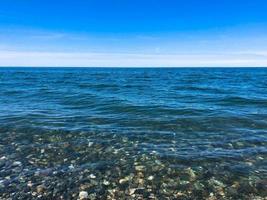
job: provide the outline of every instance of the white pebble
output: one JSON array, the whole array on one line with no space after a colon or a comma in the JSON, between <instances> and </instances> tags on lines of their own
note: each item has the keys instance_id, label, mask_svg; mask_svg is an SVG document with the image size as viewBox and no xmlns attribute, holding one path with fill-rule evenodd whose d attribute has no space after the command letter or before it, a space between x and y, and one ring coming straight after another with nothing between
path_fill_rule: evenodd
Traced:
<instances>
[{"instance_id":1,"label":"white pebble","mask_svg":"<svg viewBox=\"0 0 267 200\"><path fill-rule=\"evenodd\" d=\"M88 199L88 193L85 191L81 191L79 194L79 199L82 200L84 199Z\"/></svg>"},{"instance_id":2,"label":"white pebble","mask_svg":"<svg viewBox=\"0 0 267 200\"><path fill-rule=\"evenodd\" d=\"M15 161L14 163L13 161L13 166L21 166L23 164L19 161Z\"/></svg>"},{"instance_id":3,"label":"white pebble","mask_svg":"<svg viewBox=\"0 0 267 200\"><path fill-rule=\"evenodd\" d=\"M104 185L108 186L110 183L109 181L105 180L103 182Z\"/></svg>"},{"instance_id":4,"label":"white pebble","mask_svg":"<svg viewBox=\"0 0 267 200\"><path fill-rule=\"evenodd\" d=\"M129 190L129 194L132 195L135 193L136 189L134 188L130 189Z\"/></svg>"},{"instance_id":5,"label":"white pebble","mask_svg":"<svg viewBox=\"0 0 267 200\"><path fill-rule=\"evenodd\" d=\"M93 174L91 174L90 173L89 178L94 179L97 177Z\"/></svg>"},{"instance_id":6,"label":"white pebble","mask_svg":"<svg viewBox=\"0 0 267 200\"><path fill-rule=\"evenodd\" d=\"M69 169L74 169L74 165L72 163L69 167Z\"/></svg>"}]
</instances>

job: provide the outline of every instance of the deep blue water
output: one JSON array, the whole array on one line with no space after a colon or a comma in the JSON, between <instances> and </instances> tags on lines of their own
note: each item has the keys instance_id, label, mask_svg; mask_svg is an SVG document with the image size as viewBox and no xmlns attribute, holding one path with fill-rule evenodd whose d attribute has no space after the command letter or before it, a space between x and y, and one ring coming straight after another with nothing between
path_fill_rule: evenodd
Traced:
<instances>
[{"instance_id":1,"label":"deep blue water","mask_svg":"<svg viewBox=\"0 0 267 200\"><path fill-rule=\"evenodd\" d=\"M108 195L108 189L118 189L117 198L125 198L130 187L136 188L135 197L153 194L160 199L167 197L190 199L195 198L207 198L213 195L218 198L243 198L262 197L266 196L267 177L267 68L148 68L144 69L124 68L0 68L0 197L7 198L13 193L13 197L29 199L36 196L29 196L28 191L34 192L39 184L44 184L48 192L40 194L45 198L59 197L68 188L65 198L77 198L81 184L91 184L90 189L84 189L96 195L96 198L105 199ZM135 174L126 187L118 181L131 174ZM59 186L48 186L51 182L65 183ZM88 174L94 174L96 178L94 185ZM37 174L47 170L46 178ZM103 186L104 179L110 183ZM26 185L30 182L34 183L32 187ZM15 193L15 185L20 185ZM144 179L142 184L137 181Z\"/></svg>"}]
</instances>

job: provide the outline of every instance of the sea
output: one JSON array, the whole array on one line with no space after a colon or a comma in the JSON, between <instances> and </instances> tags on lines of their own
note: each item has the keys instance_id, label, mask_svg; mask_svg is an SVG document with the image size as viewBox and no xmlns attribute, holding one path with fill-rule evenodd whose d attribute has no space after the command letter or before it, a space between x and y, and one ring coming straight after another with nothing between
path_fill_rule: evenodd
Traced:
<instances>
[{"instance_id":1,"label":"sea","mask_svg":"<svg viewBox=\"0 0 267 200\"><path fill-rule=\"evenodd\" d=\"M221 199L267 199L267 68L106 68L0 67L0 199L170 199L206 199L210 200Z\"/></svg>"}]
</instances>

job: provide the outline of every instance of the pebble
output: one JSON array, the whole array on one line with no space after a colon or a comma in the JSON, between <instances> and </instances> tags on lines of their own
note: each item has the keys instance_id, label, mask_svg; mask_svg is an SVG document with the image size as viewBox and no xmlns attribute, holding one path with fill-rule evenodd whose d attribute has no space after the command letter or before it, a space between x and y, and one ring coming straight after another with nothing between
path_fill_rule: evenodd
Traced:
<instances>
[{"instance_id":1,"label":"pebble","mask_svg":"<svg viewBox=\"0 0 267 200\"><path fill-rule=\"evenodd\" d=\"M89 178L94 179L97 177L93 174L91 174L90 173Z\"/></svg>"},{"instance_id":2,"label":"pebble","mask_svg":"<svg viewBox=\"0 0 267 200\"><path fill-rule=\"evenodd\" d=\"M5 188L5 186L3 182L4 181L0 181L0 189L1 189Z\"/></svg>"},{"instance_id":3,"label":"pebble","mask_svg":"<svg viewBox=\"0 0 267 200\"><path fill-rule=\"evenodd\" d=\"M129 190L129 194L132 195L135 193L136 189L134 188L130 188Z\"/></svg>"},{"instance_id":4,"label":"pebble","mask_svg":"<svg viewBox=\"0 0 267 200\"><path fill-rule=\"evenodd\" d=\"M105 181L104 179L103 184L107 186L110 185L110 182L106 180Z\"/></svg>"},{"instance_id":5,"label":"pebble","mask_svg":"<svg viewBox=\"0 0 267 200\"><path fill-rule=\"evenodd\" d=\"M52 169L48 168L49 169L44 169L36 171L35 174L37 176L48 176L52 174L53 173Z\"/></svg>"},{"instance_id":6,"label":"pebble","mask_svg":"<svg viewBox=\"0 0 267 200\"><path fill-rule=\"evenodd\" d=\"M186 169L186 171L190 177L190 181L192 181L196 179L196 175L194 171L193 171L190 167Z\"/></svg>"},{"instance_id":7,"label":"pebble","mask_svg":"<svg viewBox=\"0 0 267 200\"><path fill-rule=\"evenodd\" d=\"M137 165L139 166L135 166L135 170L138 171L144 171L145 167L141 165Z\"/></svg>"},{"instance_id":8,"label":"pebble","mask_svg":"<svg viewBox=\"0 0 267 200\"><path fill-rule=\"evenodd\" d=\"M27 184L28 187L32 187L33 185L31 181L30 180Z\"/></svg>"},{"instance_id":9,"label":"pebble","mask_svg":"<svg viewBox=\"0 0 267 200\"><path fill-rule=\"evenodd\" d=\"M7 159L6 156L2 156L0 159L0 160L4 160Z\"/></svg>"},{"instance_id":10,"label":"pebble","mask_svg":"<svg viewBox=\"0 0 267 200\"><path fill-rule=\"evenodd\" d=\"M38 185L36 189L37 193L39 194L44 192L45 188L45 186L43 185Z\"/></svg>"},{"instance_id":11,"label":"pebble","mask_svg":"<svg viewBox=\"0 0 267 200\"><path fill-rule=\"evenodd\" d=\"M205 163L200 163L200 166L177 163L174 160L162 159L154 152L150 155L139 153L135 155L132 149L134 143L127 142L128 147L120 144L115 147L108 147L101 143L92 143L90 139L89 141L80 145L73 145L68 149L61 149L61 141L44 148L37 149L33 148L24 159L13 153L13 157L7 156L0 156L0 172L3 176L0 179L0 199L16 199L20 198L27 199L77 199L81 200L94 199L192 199L207 199L211 200L222 199L253 199L262 200L266 197L267 183L261 175L264 170L257 166L264 162L265 155L240 161L240 165L249 166L253 175L238 176L230 176L234 173L230 171L223 164ZM101 162L102 160L115 161L111 166ZM38 139L34 139L38 144L42 145L42 142L38 143ZM92 145L96 148L87 148ZM139 145L135 147L139 150ZM119 154L114 156L114 152ZM19 150L23 151L24 147ZM75 170L68 170L75 168Z\"/></svg>"},{"instance_id":12,"label":"pebble","mask_svg":"<svg viewBox=\"0 0 267 200\"><path fill-rule=\"evenodd\" d=\"M182 192L178 192L174 195L179 198L184 196L186 195Z\"/></svg>"},{"instance_id":13,"label":"pebble","mask_svg":"<svg viewBox=\"0 0 267 200\"><path fill-rule=\"evenodd\" d=\"M144 179L140 178L139 180L138 178L138 184L140 185L144 185Z\"/></svg>"},{"instance_id":14,"label":"pebble","mask_svg":"<svg viewBox=\"0 0 267 200\"><path fill-rule=\"evenodd\" d=\"M81 200L88 199L88 195L89 197L88 192L84 191L80 191L79 195L79 199Z\"/></svg>"},{"instance_id":15,"label":"pebble","mask_svg":"<svg viewBox=\"0 0 267 200\"><path fill-rule=\"evenodd\" d=\"M208 181L210 185L214 186L225 187L225 185L221 182L220 181L215 179L216 178L212 178Z\"/></svg>"},{"instance_id":16,"label":"pebble","mask_svg":"<svg viewBox=\"0 0 267 200\"><path fill-rule=\"evenodd\" d=\"M23 164L19 161L14 161L12 165L12 166L16 167L17 166L21 166Z\"/></svg>"},{"instance_id":17,"label":"pebble","mask_svg":"<svg viewBox=\"0 0 267 200\"><path fill-rule=\"evenodd\" d=\"M74 169L74 165L72 164L67 168L72 169Z\"/></svg>"},{"instance_id":18,"label":"pebble","mask_svg":"<svg viewBox=\"0 0 267 200\"><path fill-rule=\"evenodd\" d=\"M130 176L129 178L128 176L124 178L119 180L119 183L122 184L123 184L129 181L130 180Z\"/></svg>"}]
</instances>

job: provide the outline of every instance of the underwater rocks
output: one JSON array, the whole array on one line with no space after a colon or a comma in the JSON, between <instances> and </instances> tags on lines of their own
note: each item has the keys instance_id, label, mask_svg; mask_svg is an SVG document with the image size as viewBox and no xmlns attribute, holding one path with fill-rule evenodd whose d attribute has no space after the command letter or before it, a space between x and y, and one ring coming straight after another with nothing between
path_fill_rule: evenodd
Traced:
<instances>
[{"instance_id":1,"label":"underwater rocks","mask_svg":"<svg viewBox=\"0 0 267 200\"><path fill-rule=\"evenodd\" d=\"M251 190L247 193L240 193L241 186L245 192L247 186L239 180L232 182L231 178L219 177L215 175L208 179L203 178L204 176L203 171L197 171L193 168L180 166L179 168L173 168L165 162L166 167L155 173L146 169L151 169L150 163L156 164L149 160L141 165L127 165L123 167L119 165L113 168L109 168L104 170L95 168L85 167L75 167L75 169L64 168L60 167L47 170L45 169L39 169L35 174L27 173L28 170L17 173L18 179L13 179L12 175L0 180L0 193L1 199L6 199L10 198L17 199L23 199L22 196L27 199L76 199L80 200L91 199L207 199L211 200L236 198L239 199L256 199L263 200L265 197L258 194L265 194L266 184L264 181L255 182L256 186L255 191ZM22 194L21 198L18 198L17 190ZM243 182L245 182L252 179L244 179ZM13 162L10 166L14 167Z\"/></svg>"},{"instance_id":2,"label":"underwater rocks","mask_svg":"<svg viewBox=\"0 0 267 200\"><path fill-rule=\"evenodd\" d=\"M263 180L261 180L256 183L256 187L258 191L262 193L267 197L267 179Z\"/></svg>"},{"instance_id":3,"label":"underwater rocks","mask_svg":"<svg viewBox=\"0 0 267 200\"><path fill-rule=\"evenodd\" d=\"M85 133L69 134L54 132L47 134L34 134L33 138L34 142L20 144L18 140L11 142L9 146L0 148L0 199L6 200L15 199L72 199L77 200L88 199L92 200L103 199L128 199L132 200L139 199L180 199L184 200L195 199L207 199L211 200L226 199L264 200L266 196L266 179L264 167L255 167L266 161L267 156L263 154L242 160L230 160L235 163L230 165L224 160L218 160L176 157L175 148L170 157L160 153L154 149L144 148L142 142L113 134L108 135L92 133ZM233 165L246 166L234 171ZM251 173L240 173L240 169Z\"/></svg>"}]
</instances>

